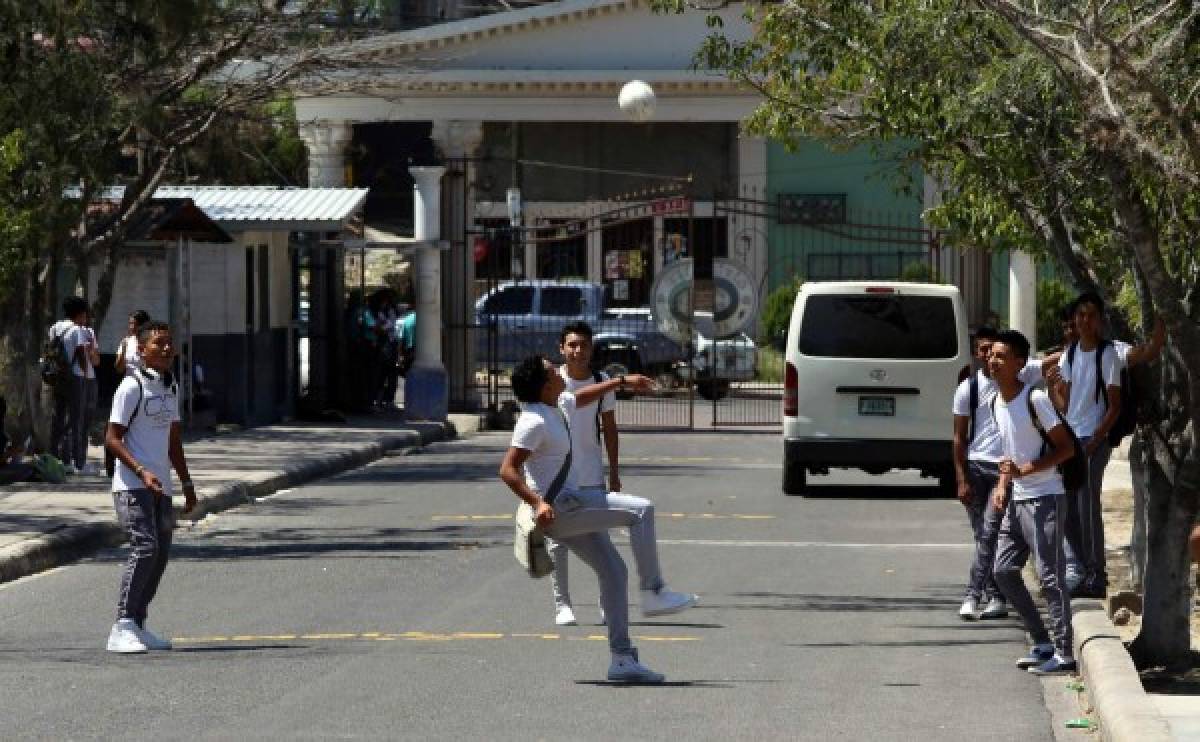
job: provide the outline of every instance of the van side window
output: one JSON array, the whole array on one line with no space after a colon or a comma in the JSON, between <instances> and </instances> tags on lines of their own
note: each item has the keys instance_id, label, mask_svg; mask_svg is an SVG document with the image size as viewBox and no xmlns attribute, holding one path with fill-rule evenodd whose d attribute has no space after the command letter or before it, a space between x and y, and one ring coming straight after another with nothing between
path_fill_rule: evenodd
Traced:
<instances>
[{"instance_id":1,"label":"van side window","mask_svg":"<svg viewBox=\"0 0 1200 742\"><path fill-rule=\"evenodd\" d=\"M524 287L514 286L506 288L491 296L487 301L483 310L483 314L498 315L527 314L532 312L534 287Z\"/></svg>"},{"instance_id":2,"label":"van side window","mask_svg":"<svg viewBox=\"0 0 1200 742\"><path fill-rule=\"evenodd\" d=\"M552 316L577 316L583 313L583 297L580 289L572 287L544 287L541 293L541 301L540 314Z\"/></svg>"},{"instance_id":3,"label":"van side window","mask_svg":"<svg viewBox=\"0 0 1200 742\"><path fill-rule=\"evenodd\" d=\"M957 327L952 300L944 297L918 296L813 295L808 298L802 320L799 350L803 355L821 357L895 359L939 359L954 358L958 353Z\"/></svg>"}]
</instances>

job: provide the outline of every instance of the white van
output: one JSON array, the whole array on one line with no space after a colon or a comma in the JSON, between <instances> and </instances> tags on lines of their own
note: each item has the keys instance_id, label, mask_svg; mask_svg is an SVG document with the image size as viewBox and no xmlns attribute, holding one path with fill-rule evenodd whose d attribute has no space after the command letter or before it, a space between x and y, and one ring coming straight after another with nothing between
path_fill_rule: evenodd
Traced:
<instances>
[{"instance_id":1,"label":"white van","mask_svg":"<svg viewBox=\"0 0 1200 742\"><path fill-rule=\"evenodd\" d=\"M897 468L917 468L926 476L939 476L941 489L952 494L955 488L952 460L952 398L958 382L970 372L971 355L961 295L955 286L890 282L810 282L803 285L795 301L787 337L783 413L783 491L791 496L805 493L806 473L827 473L830 468L857 468L876 475Z\"/></svg>"}]
</instances>

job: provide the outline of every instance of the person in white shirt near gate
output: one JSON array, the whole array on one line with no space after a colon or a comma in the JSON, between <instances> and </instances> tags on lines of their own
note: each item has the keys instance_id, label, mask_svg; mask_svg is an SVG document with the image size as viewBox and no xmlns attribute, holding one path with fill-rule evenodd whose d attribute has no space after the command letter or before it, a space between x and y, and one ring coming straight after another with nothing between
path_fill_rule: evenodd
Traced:
<instances>
[{"instance_id":1,"label":"person in white shirt near gate","mask_svg":"<svg viewBox=\"0 0 1200 742\"><path fill-rule=\"evenodd\" d=\"M1075 301L1074 326L1080 340L1064 349L1060 364L1066 421L1083 445L1088 458L1088 480L1071 497L1072 514L1067 531L1071 549L1079 565L1072 564L1070 579L1075 596L1105 598L1107 584L1101 499L1104 472L1112 452L1107 439L1108 433L1119 417L1121 408L1120 365L1118 354L1112 343L1103 336L1104 301L1096 293L1084 292Z\"/></svg>"},{"instance_id":2,"label":"person in white shirt near gate","mask_svg":"<svg viewBox=\"0 0 1200 742\"><path fill-rule=\"evenodd\" d=\"M600 444L602 436L608 461L607 491L620 492L622 488L619 472L619 446L615 415L616 395L610 391L595 402L575 409L568 421L577 446L573 452L571 478L577 487L599 489L606 487L603 455ZM558 370L569 392L574 393L586 386L608 380L607 374L591 371L593 330L586 322L579 321L565 325L560 334L559 350L565 362ZM554 566L551 580L556 625L577 625L569 589L568 549L561 543L550 539L549 550ZM605 622L601 607L600 624Z\"/></svg>"}]
</instances>

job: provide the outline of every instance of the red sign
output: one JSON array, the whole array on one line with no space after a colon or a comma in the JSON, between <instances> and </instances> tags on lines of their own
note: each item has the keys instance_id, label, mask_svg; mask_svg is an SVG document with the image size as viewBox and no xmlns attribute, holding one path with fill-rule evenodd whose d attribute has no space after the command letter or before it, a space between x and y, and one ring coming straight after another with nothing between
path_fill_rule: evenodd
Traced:
<instances>
[{"instance_id":1,"label":"red sign","mask_svg":"<svg viewBox=\"0 0 1200 742\"><path fill-rule=\"evenodd\" d=\"M652 213L655 215L674 213L682 213L690 211L691 204L689 199L685 197L672 197L674 198L659 199L652 202L651 207Z\"/></svg>"}]
</instances>

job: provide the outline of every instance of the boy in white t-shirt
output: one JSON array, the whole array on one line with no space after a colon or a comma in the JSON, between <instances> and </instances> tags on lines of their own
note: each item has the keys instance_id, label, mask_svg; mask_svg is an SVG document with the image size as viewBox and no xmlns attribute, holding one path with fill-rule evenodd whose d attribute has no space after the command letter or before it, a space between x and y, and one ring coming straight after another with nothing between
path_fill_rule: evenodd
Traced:
<instances>
[{"instance_id":1,"label":"boy in white t-shirt","mask_svg":"<svg viewBox=\"0 0 1200 742\"><path fill-rule=\"evenodd\" d=\"M1064 524L1067 514L1067 498L1058 466L1074 454L1070 435L1046 393L1020 381L1020 374L1028 360L1029 344L1021 333L1009 330L999 333L990 350L989 365L997 387L994 417L1002 442L1003 458L1000 464L1000 477L993 497L995 507L1005 513L998 536L994 573L996 582L1020 616L1034 644L1029 654L1018 659L1016 665L1036 674L1059 674L1074 671L1070 598L1065 582ZM1053 640L1020 574L1031 553L1051 619Z\"/></svg>"},{"instance_id":2,"label":"boy in white t-shirt","mask_svg":"<svg viewBox=\"0 0 1200 742\"><path fill-rule=\"evenodd\" d=\"M957 497L967 511L976 544L963 602L959 610L959 618L968 621L1006 617L1008 612L1005 598L994 582L993 569L997 535L1004 512L992 506L992 495L999 477L999 463L1003 458L1002 441L992 414L996 388L988 363L991 346L998 334L994 328L984 326L978 329L973 338L975 360L979 367L957 387L953 400L954 430L953 453L957 484ZM1041 381L1043 368L1058 364L1058 353L1041 360L1029 360L1019 373L1020 380L1028 385Z\"/></svg>"},{"instance_id":3,"label":"boy in white t-shirt","mask_svg":"<svg viewBox=\"0 0 1200 742\"><path fill-rule=\"evenodd\" d=\"M1062 399L1065 404L1065 419L1081 442L1088 457L1088 478L1071 496L1072 511L1067 532L1071 550L1080 565L1071 572L1082 571L1072 581L1082 578L1073 594L1082 597L1105 598L1107 581L1101 499L1104 471L1112 453L1106 436L1119 417L1121 408L1120 363L1118 354L1112 343L1102 337L1104 302L1098 295L1089 292L1081 295L1075 302L1074 326L1080 340L1065 349L1059 365L1062 382Z\"/></svg>"},{"instance_id":4,"label":"boy in white t-shirt","mask_svg":"<svg viewBox=\"0 0 1200 742\"><path fill-rule=\"evenodd\" d=\"M523 407L498 475L517 496L533 508L538 523L547 535L562 543L596 572L600 586L601 602L606 617L611 660L606 678L615 682L661 683L665 677L641 664L628 632L627 570L607 531L626 526L639 577L642 614L648 616L672 614L694 606L698 596L668 590L659 570L653 503L646 499L599 488L580 488L570 480L571 462L580 434L570 429L568 421L579 407L586 407L616 389L651 390L654 382L642 375L628 375L583 387L574 393L566 391L566 384L555 365L541 356L531 356L515 367L511 379L513 391Z\"/></svg>"},{"instance_id":5,"label":"boy in white t-shirt","mask_svg":"<svg viewBox=\"0 0 1200 742\"><path fill-rule=\"evenodd\" d=\"M620 492L619 463L619 447L615 416L616 394L610 391L593 404L577 407L569 422L576 445L573 450L570 478L577 488L604 489L606 485L601 438L608 458L607 491ZM567 324L560 333L559 350L565 362L559 370L569 392L575 392L582 388L609 378L606 374L591 371L593 330L585 321ZM569 590L568 549L562 544L551 539L548 546L554 565L551 581L556 625L577 625Z\"/></svg>"},{"instance_id":6,"label":"boy in white t-shirt","mask_svg":"<svg viewBox=\"0 0 1200 742\"><path fill-rule=\"evenodd\" d=\"M79 473L96 474L99 470L86 462L89 430L96 410L98 391L95 368L100 362L99 352L94 332L90 325L90 313L84 301L82 307L72 318L74 325L63 335L63 345L71 370L71 380L70 409L68 415L68 433L70 462Z\"/></svg>"},{"instance_id":7,"label":"boy in white t-shirt","mask_svg":"<svg viewBox=\"0 0 1200 742\"><path fill-rule=\"evenodd\" d=\"M70 473L74 471L75 437L72 432L78 405L75 401L79 392L78 386L75 382L76 375L70 370L72 357L66 353L65 344L67 335L86 314L88 307L86 300L77 296L70 296L63 300L63 318L53 324L48 330L47 341L53 343L57 341L63 343L63 356L61 360L68 368L66 374L59 378L52 388L54 408L51 426L51 435L50 452L61 460Z\"/></svg>"},{"instance_id":8,"label":"boy in white t-shirt","mask_svg":"<svg viewBox=\"0 0 1200 742\"><path fill-rule=\"evenodd\" d=\"M153 649L171 649L171 644L146 628L147 611L167 566L174 525L170 468L178 472L185 500L184 512L190 512L197 504L182 445L177 387L169 373L175 354L170 329L164 322L148 322L139 331L139 352L146 366L123 379L114 396L105 445L116 459L112 488L115 510L132 547L121 581L117 618L108 638L107 650L119 653L138 653Z\"/></svg>"}]
</instances>

